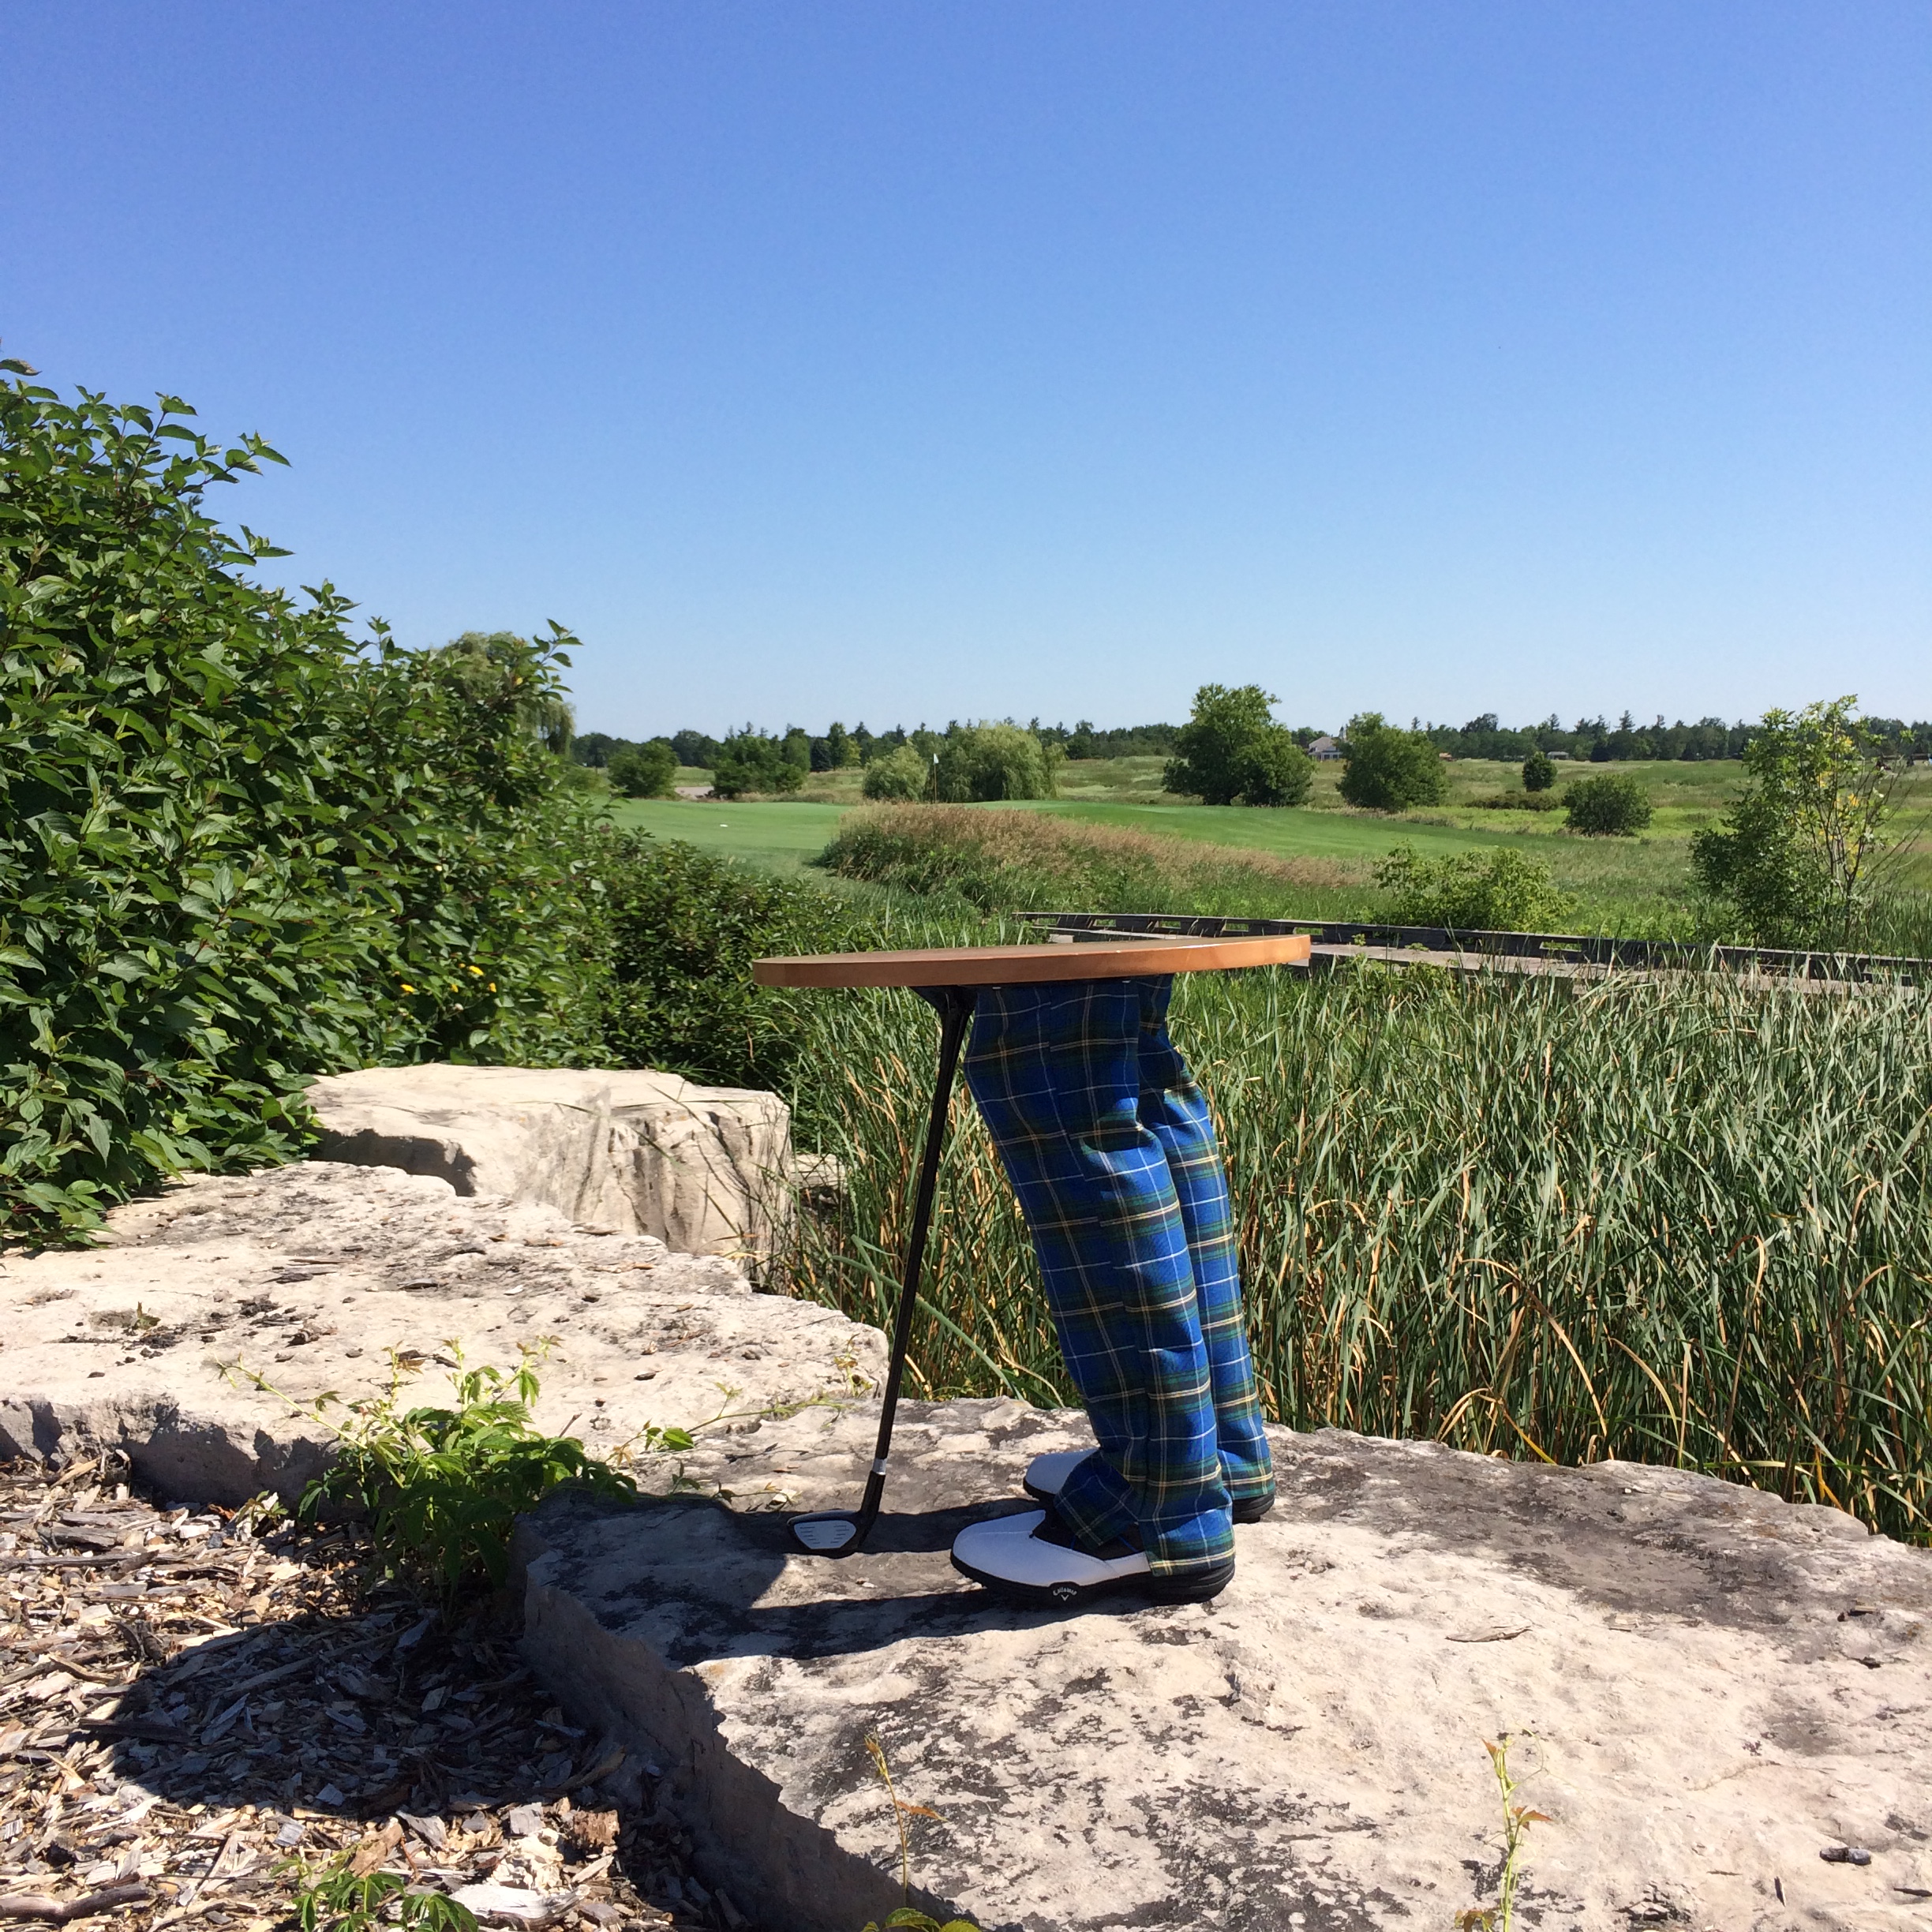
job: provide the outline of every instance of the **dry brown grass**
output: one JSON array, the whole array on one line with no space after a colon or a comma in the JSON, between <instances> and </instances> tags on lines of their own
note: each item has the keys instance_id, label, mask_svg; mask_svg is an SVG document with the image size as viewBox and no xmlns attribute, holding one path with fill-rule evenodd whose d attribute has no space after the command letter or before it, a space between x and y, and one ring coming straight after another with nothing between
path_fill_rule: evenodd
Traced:
<instances>
[{"instance_id":1,"label":"dry brown grass","mask_svg":"<svg viewBox=\"0 0 1932 1932\"><path fill-rule=\"evenodd\" d=\"M1309 857L1284 858L1125 829L1093 826L1035 811L999 811L974 807L915 805L878 807L844 821L825 856L829 867L843 875L919 892L951 892L988 909L1028 909L1074 904L1153 912L1203 909L1256 916L1295 912L1309 893L1357 885L1357 875L1335 860Z\"/></svg>"}]
</instances>

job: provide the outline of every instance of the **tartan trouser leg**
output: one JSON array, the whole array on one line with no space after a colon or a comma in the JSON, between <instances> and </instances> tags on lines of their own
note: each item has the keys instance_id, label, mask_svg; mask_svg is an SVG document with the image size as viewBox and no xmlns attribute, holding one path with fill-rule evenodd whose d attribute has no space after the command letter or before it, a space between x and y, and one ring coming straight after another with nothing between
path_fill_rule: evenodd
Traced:
<instances>
[{"instance_id":1,"label":"tartan trouser leg","mask_svg":"<svg viewBox=\"0 0 1932 1932\"><path fill-rule=\"evenodd\" d=\"M1140 1121L1158 1139L1165 1151L1186 1232L1200 1327L1208 1359L1223 1477L1234 1500L1247 1501L1271 1496L1274 1485L1264 1421L1245 1335L1234 1219L1226 1175L1207 1101L1167 1032L1166 1017L1173 981L1161 980L1142 1009L1138 1111Z\"/></svg>"},{"instance_id":2,"label":"tartan trouser leg","mask_svg":"<svg viewBox=\"0 0 1932 1932\"><path fill-rule=\"evenodd\" d=\"M1210 1372L1179 1200L1160 1140L1140 1122L1139 1058L1144 1013L1158 982L1120 980L986 989L980 993L964 1070L1034 1236L1049 1303L1069 1375L1087 1407L1101 1451L1076 1468L1055 1506L1078 1541L1095 1548L1138 1528L1154 1574L1165 1576L1220 1563L1233 1555L1229 1495L1222 1479Z\"/></svg>"}]
</instances>

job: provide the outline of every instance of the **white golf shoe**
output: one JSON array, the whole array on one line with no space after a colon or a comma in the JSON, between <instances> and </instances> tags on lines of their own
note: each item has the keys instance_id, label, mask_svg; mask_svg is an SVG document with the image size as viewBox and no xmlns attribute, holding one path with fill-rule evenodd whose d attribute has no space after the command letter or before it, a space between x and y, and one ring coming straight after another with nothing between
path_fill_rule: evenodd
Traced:
<instances>
[{"instance_id":1,"label":"white golf shoe","mask_svg":"<svg viewBox=\"0 0 1932 1932\"><path fill-rule=\"evenodd\" d=\"M1163 1601L1202 1601L1219 1593L1234 1575L1233 1560L1185 1577L1155 1578L1144 1551L1119 1541L1091 1555L1076 1546L1058 1516L1050 1509L1015 1514L971 1525L956 1538L950 1553L954 1568L984 1586L1028 1601L1065 1608L1094 1597L1130 1589Z\"/></svg>"},{"instance_id":2,"label":"white golf shoe","mask_svg":"<svg viewBox=\"0 0 1932 1932\"><path fill-rule=\"evenodd\" d=\"M1023 1480L1025 1492L1038 1502L1052 1503L1077 1466L1094 1451L1085 1449L1043 1453L1032 1459ZM1264 1497L1235 1499L1230 1512L1234 1523L1241 1524L1260 1522L1274 1507L1272 1494Z\"/></svg>"}]
</instances>

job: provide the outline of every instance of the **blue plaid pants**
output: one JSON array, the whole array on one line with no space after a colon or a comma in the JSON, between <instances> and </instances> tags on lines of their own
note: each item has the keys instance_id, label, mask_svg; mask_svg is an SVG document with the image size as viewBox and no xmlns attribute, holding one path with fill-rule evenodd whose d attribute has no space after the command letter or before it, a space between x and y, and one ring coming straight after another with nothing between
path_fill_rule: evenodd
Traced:
<instances>
[{"instance_id":1,"label":"blue plaid pants","mask_svg":"<svg viewBox=\"0 0 1932 1932\"><path fill-rule=\"evenodd\" d=\"M1170 976L982 989L963 1068L1031 1229L1067 1371L1088 1410L1099 1447L1074 1470L1056 1506L1078 1542L1094 1548L1137 1530L1157 1576L1216 1565L1232 1555L1230 1502L1271 1494L1271 1466L1242 1319L1232 1207L1206 1101L1166 1032Z\"/></svg>"}]
</instances>

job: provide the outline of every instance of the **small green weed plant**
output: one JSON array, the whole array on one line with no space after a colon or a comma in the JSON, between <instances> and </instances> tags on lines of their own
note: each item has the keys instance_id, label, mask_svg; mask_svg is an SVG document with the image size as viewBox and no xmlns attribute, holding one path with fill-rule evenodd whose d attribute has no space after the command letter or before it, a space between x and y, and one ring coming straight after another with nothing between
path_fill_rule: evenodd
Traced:
<instances>
[{"instance_id":1,"label":"small green weed plant","mask_svg":"<svg viewBox=\"0 0 1932 1932\"><path fill-rule=\"evenodd\" d=\"M1455 1920L1456 1932L1513 1932L1514 1907L1522 1875L1522 1860L1528 1831L1533 1824L1552 1822L1548 1815L1516 1800L1523 1781L1512 1777L1507 1761L1511 1742L1507 1735L1499 1742L1484 1741L1501 1798L1503 1817L1504 1858L1500 1881L1498 1904L1493 1908L1470 1908L1458 1913Z\"/></svg>"},{"instance_id":2,"label":"small green weed plant","mask_svg":"<svg viewBox=\"0 0 1932 1932\"><path fill-rule=\"evenodd\" d=\"M468 1908L440 1893L409 1890L407 1880L398 1873L380 1870L358 1875L344 1859L317 1872L297 1866L303 1881L295 1896L295 1911L301 1932L376 1932L399 1924L405 1932L477 1932L477 1921ZM393 1904L400 1915L391 1919L388 1910Z\"/></svg>"},{"instance_id":3,"label":"small green weed plant","mask_svg":"<svg viewBox=\"0 0 1932 1932\"><path fill-rule=\"evenodd\" d=\"M940 1814L930 1807L909 1803L898 1796L882 1742L875 1734L867 1734L863 1745L893 1807L900 1843L902 1896L909 1896L910 1851L908 1820L914 1816L940 1820ZM942 1923L908 1904L895 1910L884 1923L888 1932L899 1927L905 1932L980 1932L970 1921L958 1918ZM869 1922L864 1932L882 1932L877 1922Z\"/></svg>"},{"instance_id":4,"label":"small green weed plant","mask_svg":"<svg viewBox=\"0 0 1932 1932\"><path fill-rule=\"evenodd\" d=\"M390 1384L380 1395L346 1404L331 1391L293 1409L331 1430L336 1438L336 1461L305 1491L298 1518L312 1521L327 1505L348 1506L363 1512L384 1572L430 1586L450 1602L474 1587L500 1586L507 1574L510 1538L515 1518L564 1484L578 1484L597 1496L616 1498L635 1495L636 1482L571 1437L545 1436L530 1421L541 1386L536 1368L551 1343L526 1346L515 1370L465 1365L460 1346L451 1341L452 1405L405 1406L402 1391L423 1359L392 1350ZM693 1446L687 1431L652 1427L631 1447L676 1453ZM260 1375L244 1370L245 1377L270 1393L280 1394Z\"/></svg>"}]
</instances>

